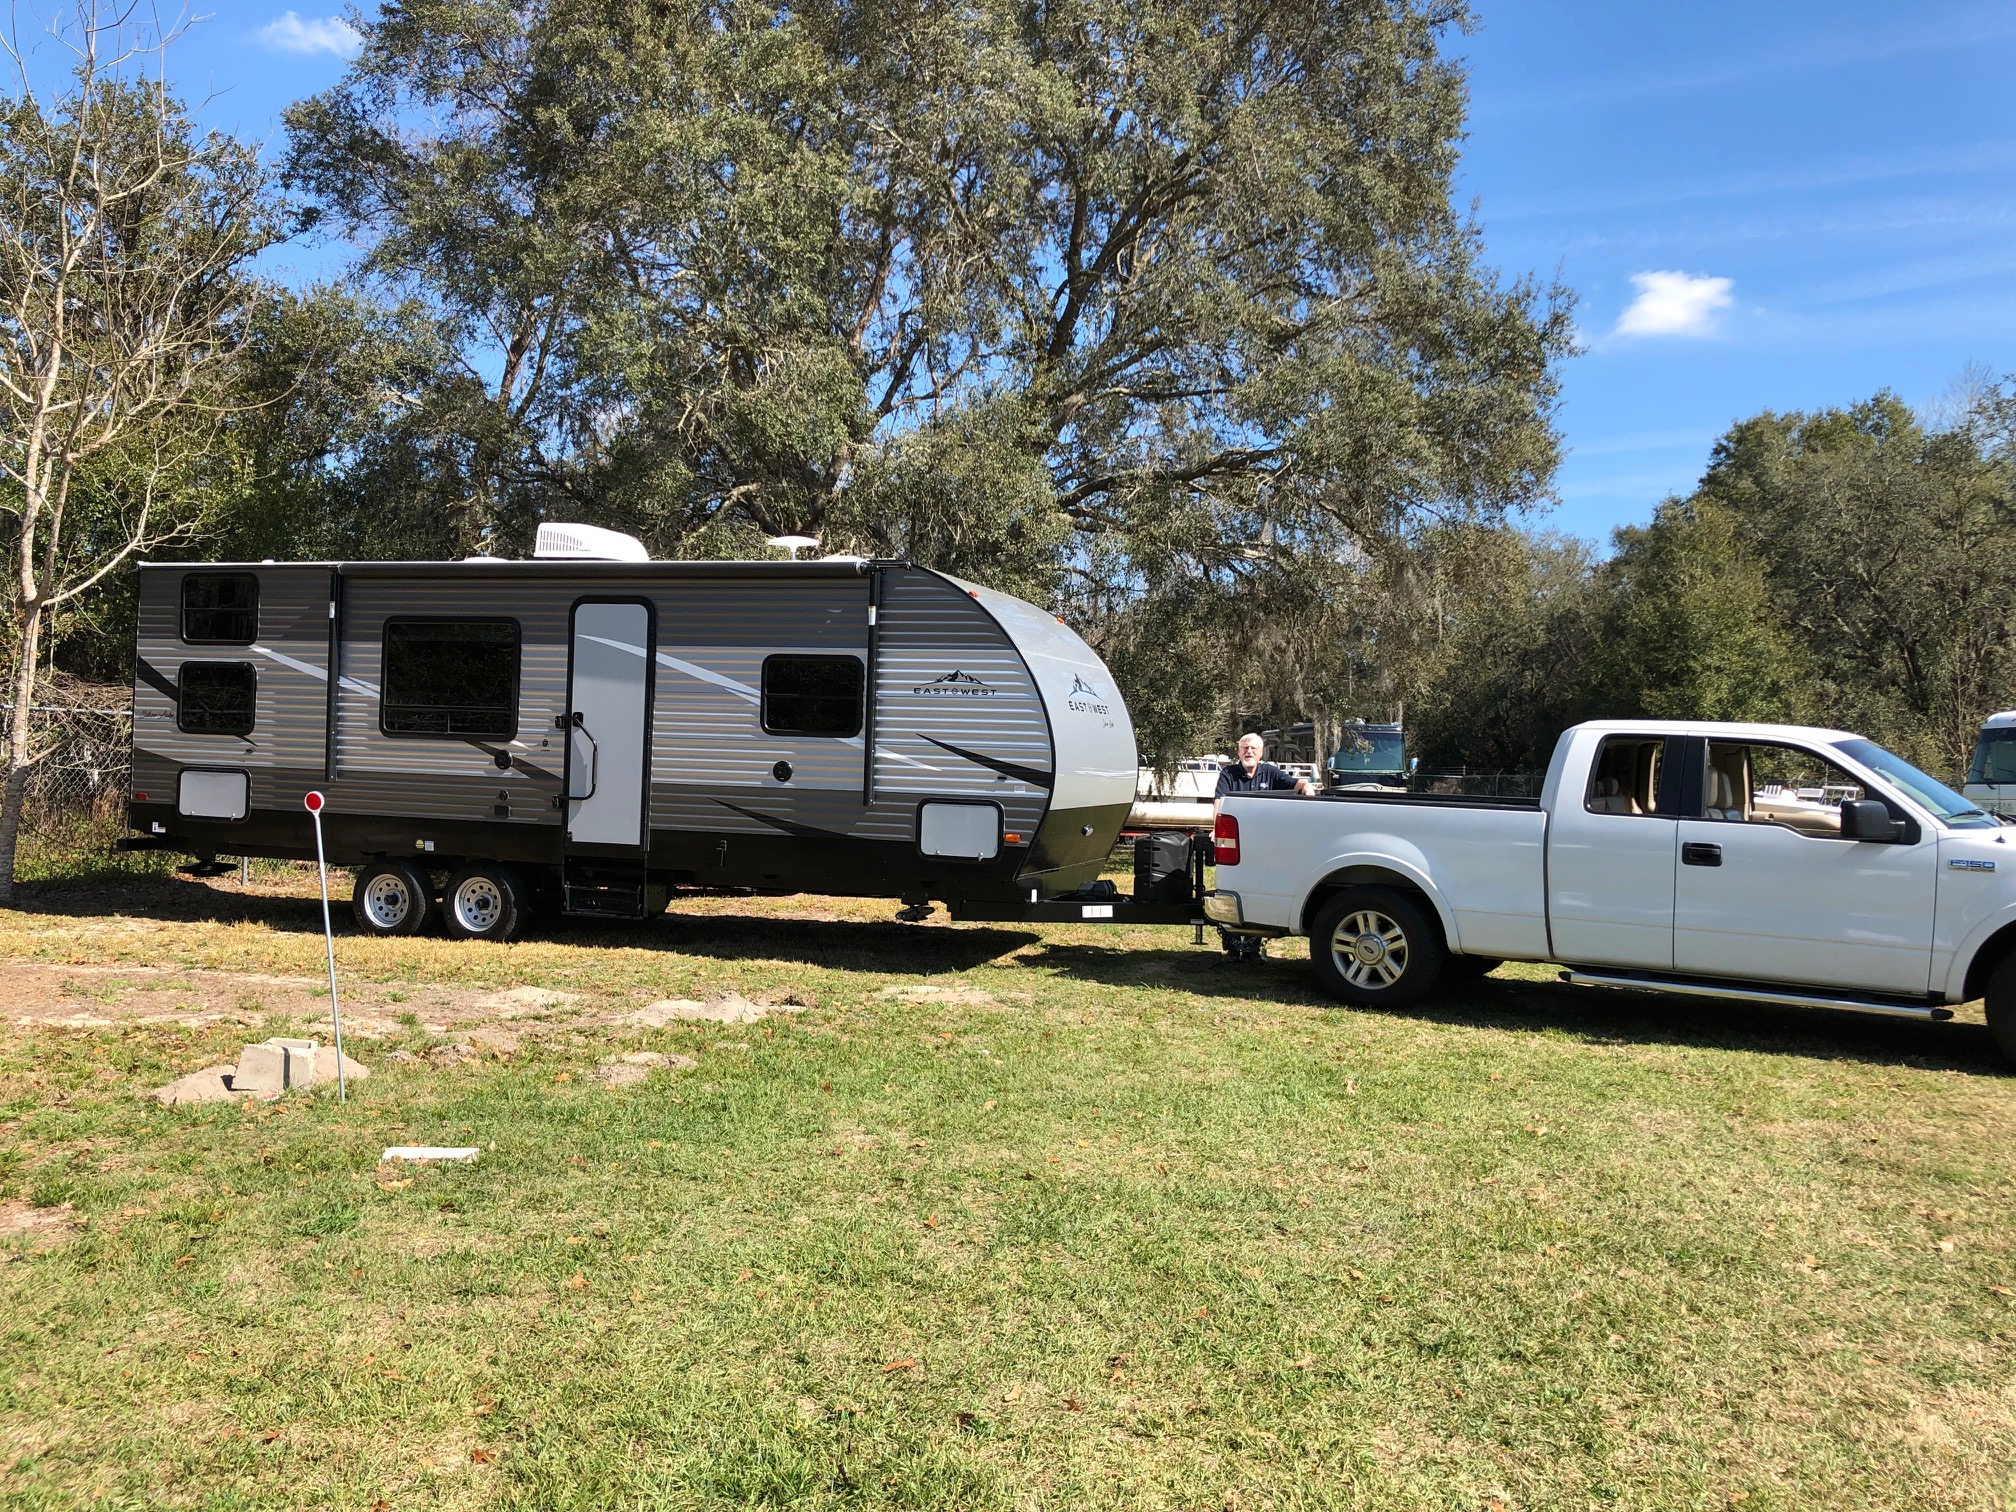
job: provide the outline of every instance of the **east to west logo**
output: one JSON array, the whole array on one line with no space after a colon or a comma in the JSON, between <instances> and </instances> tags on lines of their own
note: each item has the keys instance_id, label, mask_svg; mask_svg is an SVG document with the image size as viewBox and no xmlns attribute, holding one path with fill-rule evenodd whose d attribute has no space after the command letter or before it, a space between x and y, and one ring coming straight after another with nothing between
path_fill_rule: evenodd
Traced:
<instances>
[{"instance_id":1,"label":"east to west logo","mask_svg":"<svg viewBox=\"0 0 2016 1512\"><path fill-rule=\"evenodd\" d=\"M1080 676L1074 675L1073 685L1067 694L1067 707L1076 712L1088 712L1103 716L1110 713L1110 708L1101 695Z\"/></svg>"},{"instance_id":2,"label":"east to west logo","mask_svg":"<svg viewBox=\"0 0 2016 1512\"><path fill-rule=\"evenodd\" d=\"M956 669L930 682L913 688L913 694L921 696L979 698L993 697L997 691L976 677Z\"/></svg>"}]
</instances>

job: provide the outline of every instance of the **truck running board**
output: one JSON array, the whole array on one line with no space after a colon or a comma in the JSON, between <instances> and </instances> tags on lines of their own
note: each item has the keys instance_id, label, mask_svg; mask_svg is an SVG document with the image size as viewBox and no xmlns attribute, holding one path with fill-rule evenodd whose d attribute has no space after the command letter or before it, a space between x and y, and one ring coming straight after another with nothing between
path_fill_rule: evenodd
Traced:
<instances>
[{"instance_id":1,"label":"truck running board","mask_svg":"<svg viewBox=\"0 0 2016 1512\"><path fill-rule=\"evenodd\" d=\"M1832 1008L1926 1020L1945 1020L1954 1016L1950 1008L1806 993L1782 989L1622 975L1566 969L1560 979L1572 985L1661 992L1779 1005Z\"/></svg>"}]
</instances>

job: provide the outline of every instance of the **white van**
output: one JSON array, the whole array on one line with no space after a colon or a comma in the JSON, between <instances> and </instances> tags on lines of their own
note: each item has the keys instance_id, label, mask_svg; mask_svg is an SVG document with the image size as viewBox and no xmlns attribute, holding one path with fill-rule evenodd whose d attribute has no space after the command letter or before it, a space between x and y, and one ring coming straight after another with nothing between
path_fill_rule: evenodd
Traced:
<instances>
[{"instance_id":1,"label":"white van","mask_svg":"<svg viewBox=\"0 0 2016 1512\"><path fill-rule=\"evenodd\" d=\"M1965 798L1990 812L2016 817L2016 709L1990 715L1983 723L1963 791Z\"/></svg>"}]
</instances>

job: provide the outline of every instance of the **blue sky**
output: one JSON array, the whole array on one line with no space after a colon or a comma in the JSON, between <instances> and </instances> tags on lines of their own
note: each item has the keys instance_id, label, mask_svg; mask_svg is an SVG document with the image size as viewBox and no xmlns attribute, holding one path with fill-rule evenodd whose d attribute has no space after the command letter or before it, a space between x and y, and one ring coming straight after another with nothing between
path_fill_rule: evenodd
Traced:
<instances>
[{"instance_id":1,"label":"blue sky","mask_svg":"<svg viewBox=\"0 0 2016 1512\"><path fill-rule=\"evenodd\" d=\"M1713 439L1733 421L1758 411L1846 403L1888 386L1914 405L1936 404L1968 363L2016 372L2016 129L2006 105L2016 61L2016 5L1927 0L1906 7L1860 0L1654 0L1628 5L1560 0L1475 0L1482 26L1452 44L1471 61L1473 109L1459 193L1475 199L1491 258L1507 272L1560 276L1577 291L1585 352L1566 366L1562 423L1570 454L1558 478L1559 504L1537 523L1601 541L1698 477ZM295 11L250 0L224 0L176 47L172 66L185 96L210 98L203 117L243 136L276 142L285 105L340 78L348 39L334 6ZM288 247L277 266L297 277L329 269L333 253Z\"/></svg>"},{"instance_id":2,"label":"blue sky","mask_svg":"<svg viewBox=\"0 0 2016 1512\"><path fill-rule=\"evenodd\" d=\"M1663 496L1692 486L1716 435L1751 413L1846 403L1888 387L1916 406L1937 404L1969 362L2002 374L2016 370L2016 130L2007 106L2016 57L2016 5L2003 4L1689 0L1626 5L1530 0L1477 0L1483 26L1459 45L1472 62L1472 117L1461 187L1475 198L1491 257L1506 270L1558 274L1577 291L1585 352L1565 368L1562 425L1569 449L1549 525L1588 538L1643 519Z\"/></svg>"}]
</instances>

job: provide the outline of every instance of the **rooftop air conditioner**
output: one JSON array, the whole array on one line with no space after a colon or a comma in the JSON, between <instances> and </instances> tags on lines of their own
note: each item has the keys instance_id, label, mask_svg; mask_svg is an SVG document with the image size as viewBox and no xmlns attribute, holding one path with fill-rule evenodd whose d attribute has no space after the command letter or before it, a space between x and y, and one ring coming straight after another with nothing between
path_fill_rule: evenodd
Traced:
<instances>
[{"instance_id":1,"label":"rooftop air conditioner","mask_svg":"<svg viewBox=\"0 0 2016 1512\"><path fill-rule=\"evenodd\" d=\"M640 541L626 534L590 525L566 523L549 523L538 526L533 556L540 560L590 560L636 562L649 562L649 551Z\"/></svg>"}]
</instances>

